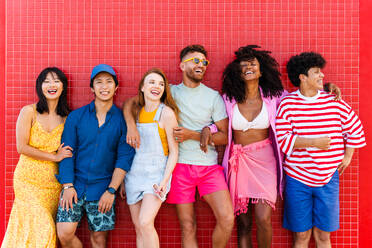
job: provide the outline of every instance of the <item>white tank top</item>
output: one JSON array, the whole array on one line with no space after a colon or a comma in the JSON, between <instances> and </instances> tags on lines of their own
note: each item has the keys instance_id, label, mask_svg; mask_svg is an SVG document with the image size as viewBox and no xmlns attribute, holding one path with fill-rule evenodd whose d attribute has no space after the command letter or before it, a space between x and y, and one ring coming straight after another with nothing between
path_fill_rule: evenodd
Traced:
<instances>
[{"instance_id":1,"label":"white tank top","mask_svg":"<svg viewBox=\"0 0 372 248\"><path fill-rule=\"evenodd\" d=\"M235 130L247 131L249 129L264 129L269 128L270 125L268 113L265 103L262 103L262 108L260 112L256 118L251 122L247 121L247 120L240 112L238 106L238 104L235 105L233 110L232 129Z\"/></svg>"}]
</instances>

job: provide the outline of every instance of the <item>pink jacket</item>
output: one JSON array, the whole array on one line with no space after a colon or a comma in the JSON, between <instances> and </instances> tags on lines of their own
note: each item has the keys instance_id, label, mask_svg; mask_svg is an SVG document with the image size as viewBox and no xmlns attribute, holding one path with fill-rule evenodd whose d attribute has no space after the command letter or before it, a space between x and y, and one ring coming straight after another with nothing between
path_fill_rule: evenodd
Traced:
<instances>
[{"instance_id":1,"label":"pink jacket","mask_svg":"<svg viewBox=\"0 0 372 248\"><path fill-rule=\"evenodd\" d=\"M270 124L270 132L269 137L272 142L277 162L277 173L278 177L277 188L280 195L282 196L283 188L284 187L283 182L283 168L282 170L283 155L279 147L276 135L275 123L276 111L281 99L289 93L285 90L280 97L272 97L274 98L267 97L263 97L263 103L265 104L268 111ZM222 165L224 169L226 180L228 173L228 161L230 157L230 152L232 141L232 121L233 107L235 106L236 102L233 98L231 102L225 94L222 96L225 103L227 113L229 118L228 135L228 143L225 150ZM261 96L263 96L261 88L260 87Z\"/></svg>"}]
</instances>

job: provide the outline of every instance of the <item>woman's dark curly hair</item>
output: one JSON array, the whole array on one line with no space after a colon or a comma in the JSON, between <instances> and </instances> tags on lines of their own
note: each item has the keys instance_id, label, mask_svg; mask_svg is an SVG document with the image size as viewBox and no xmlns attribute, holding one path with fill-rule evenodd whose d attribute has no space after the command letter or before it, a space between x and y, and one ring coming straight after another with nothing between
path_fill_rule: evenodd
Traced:
<instances>
[{"instance_id":1,"label":"woman's dark curly hair","mask_svg":"<svg viewBox=\"0 0 372 248\"><path fill-rule=\"evenodd\" d=\"M325 66L326 62L324 58L319 54L314 52L303 52L303 53L291 57L288 62L286 67L287 67L288 76L291 82L294 86L299 87L300 83L301 82L299 78L300 74L308 75L308 72L310 68L315 67L322 68Z\"/></svg>"},{"instance_id":2,"label":"woman's dark curly hair","mask_svg":"<svg viewBox=\"0 0 372 248\"><path fill-rule=\"evenodd\" d=\"M42 85L46 78L49 73L51 73L53 77L53 79L56 75L60 81L61 81L63 85L63 89L58 101L56 112L59 115L63 117L67 116L70 112L70 109L67 102L67 92L68 82L67 78L63 72L59 69L55 67L48 67L43 70L39 75L36 80L36 90L39 100L36 105L36 108L37 112L41 114L45 112L49 113L49 110L47 100L42 90Z\"/></svg>"},{"instance_id":3,"label":"woman's dark curly hair","mask_svg":"<svg viewBox=\"0 0 372 248\"><path fill-rule=\"evenodd\" d=\"M230 100L235 99L239 103L245 102L246 96L246 85L241 75L242 72L240 64L241 61L251 61L256 58L260 65L260 70L262 75L259 79L259 86L261 87L264 97L269 97L280 96L284 90L280 78L279 66L276 60L270 55L271 51L259 50L260 46L254 45L249 45L244 47L240 47L235 53L236 58L231 63L227 65L223 73L222 93L226 94Z\"/></svg>"}]
</instances>

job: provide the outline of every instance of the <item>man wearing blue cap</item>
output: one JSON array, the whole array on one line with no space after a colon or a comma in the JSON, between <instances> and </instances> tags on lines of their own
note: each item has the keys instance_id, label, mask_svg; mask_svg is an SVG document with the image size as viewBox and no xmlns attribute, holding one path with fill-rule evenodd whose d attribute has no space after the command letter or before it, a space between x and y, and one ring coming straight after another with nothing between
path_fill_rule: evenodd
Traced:
<instances>
[{"instance_id":1,"label":"man wearing blue cap","mask_svg":"<svg viewBox=\"0 0 372 248\"><path fill-rule=\"evenodd\" d=\"M127 128L121 110L113 104L113 97L118 87L117 75L111 66L104 64L100 64L93 68L91 76L90 86L92 91L95 95L95 99L89 104L71 112L66 121L61 142L73 148L73 157L61 161L59 165L59 173L56 177L63 186L60 202L57 214L57 235L63 247L82 247L82 243L75 234L76 230L84 212L86 212L90 231L90 239L92 247L106 247L107 232L114 228L115 221L114 204L116 191L130 168L135 150L126 143Z\"/></svg>"}]
</instances>

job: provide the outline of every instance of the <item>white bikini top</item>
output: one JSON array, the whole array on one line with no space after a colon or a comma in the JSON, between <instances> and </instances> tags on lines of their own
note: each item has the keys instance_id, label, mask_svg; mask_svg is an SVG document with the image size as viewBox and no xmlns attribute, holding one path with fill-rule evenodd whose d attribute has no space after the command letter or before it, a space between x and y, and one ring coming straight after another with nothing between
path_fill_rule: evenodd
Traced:
<instances>
[{"instance_id":1,"label":"white bikini top","mask_svg":"<svg viewBox=\"0 0 372 248\"><path fill-rule=\"evenodd\" d=\"M234 107L233 110L232 129L235 130L239 130L246 131L249 129L264 129L269 128L270 125L268 113L265 103L262 103L262 107L261 111L255 119L251 122L247 121L247 120L240 112L237 103Z\"/></svg>"}]
</instances>

